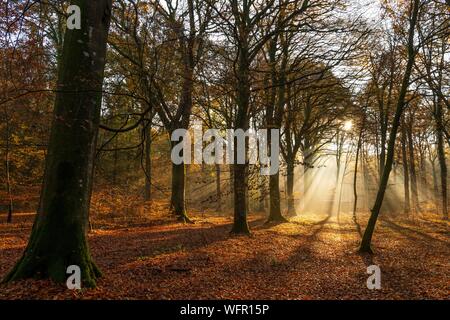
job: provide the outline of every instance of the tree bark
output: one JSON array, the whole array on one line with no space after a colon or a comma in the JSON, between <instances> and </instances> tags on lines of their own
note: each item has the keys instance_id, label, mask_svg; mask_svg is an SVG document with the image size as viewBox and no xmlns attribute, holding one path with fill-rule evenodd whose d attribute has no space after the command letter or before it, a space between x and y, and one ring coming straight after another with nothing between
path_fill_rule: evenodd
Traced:
<instances>
[{"instance_id":1,"label":"tree bark","mask_svg":"<svg viewBox=\"0 0 450 320\"><path fill-rule=\"evenodd\" d=\"M6 223L12 223L13 211L13 203L11 186L10 169L10 127L9 116L5 106L6 137L5 138L6 142L5 159L5 163L6 185L6 190L8 198L8 210Z\"/></svg>"},{"instance_id":2,"label":"tree bark","mask_svg":"<svg viewBox=\"0 0 450 320\"><path fill-rule=\"evenodd\" d=\"M447 168L445 152L444 148L443 129L443 125L442 104L439 98L436 105L436 130L437 148L438 158L440 169L441 198L442 210L443 219L448 220L448 206L447 183Z\"/></svg>"},{"instance_id":3,"label":"tree bark","mask_svg":"<svg viewBox=\"0 0 450 320\"><path fill-rule=\"evenodd\" d=\"M364 125L364 121L363 121L358 138L356 153L354 169L353 182L353 193L354 197L353 210L353 219L356 223L356 215L358 198L357 189L357 179L358 167L360 152L362 142L362 138Z\"/></svg>"},{"instance_id":4,"label":"tree bark","mask_svg":"<svg viewBox=\"0 0 450 320\"><path fill-rule=\"evenodd\" d=\"M413 130L413 119L410 113L407 131L408 148L409 154L409 158L410 176L412 196L412 202L414 211L417 212L419 208L418 187L417 182L416 168L415 164L414 145L412 130Z\"/></svg>"},{"instance_id":5,"label":"tree bark","mask_svg":"<svg viewBox=\"0 0 450 320\"><path fill-rule=\"evenodd\" d=\"M266 111L266 120L269 131L268 138L268 144L271 145L272 138L270 129L281 129L282 114L285 103L286 85L286 65L287 61L284 55L277 78L276 57L277 42L279 37L277 34L270 42L270 47L269 52L271 68L271 81L272 85L268 107ZM269 187L270 203L269 216L267 222L286 222L287 220L283 216L281 212L281 199L279 183L280 177L279 171L276 173L269 176ZM278 88L278 99L276 102L277 92L277 86ZM276 151L270 150L271 153Z\"/></svg>"},{"instance_id":6,"label":"tree bark","mask_svg":"<svg viewBox=\"0 0 450 320\"><path fill-rule=\"evenodd\" d=\"M230 233L239 234L249 234L250 232L248 225L247 218L247 199L246 195L247 183L247 166L244 164L235 164L233 168L234 172L234 220L232 229Z\"/></svg>"},{"instance_id":7,"label":"tree bark","mask_svg":"<svg viewBox=\"0 0 450 320\"><path fill-rule=\"evenodd\" d=\"M81 270L82 281L87 286L95 286L96 278L100 276L100 272L91 258L86 237L86 229L88 217L92 175L96 146L96 138L100 121L101 95L106 52L106 45L111 9L111 0L88 1L84 0L77 0L71 2L81 8L81 29L66 30L61 65L58 72L58 91L56 95L53 120L46 161L46 166L39 207L28 245L22 257L4 280L9 281L31 277L50 278L57 282L65 282L67 266L78 265Z\"/></svg>"},{"instance_id":8,"label":"tree bark","mask_svg":"<svg viewBox=\"0 0 450 320\"><path fill-rule=\"evenodd\" d=\"M410 207L410 203L409 180L409 174L407 152L407 136L405 124L404 119L402 121L401 132L401 136L402 158L403 171L404 181L404 214L409 215L411 209Z\"/></svg>"},{"instance_id":9,"label":"tree bark","mask_svg":"<svg viewBox=\"0 0 450 320\"><path fill-rule=\"evenodd\" d=\"M270 213L268 218L268 222L273 222L271 221L279 222L283 222L287 220L282 216L281 212L280 203L280 199L279 176L279 172L277 173L269 176L270 209Z\"/></svg>"},{"instance_id":10,"label":"tree bark","mask_svg":"<svg viewBox=\"0 0 450 320\"><path fill-rule=\"evenodd\" d=\"M234 166L235 165L231 164L229 166L229 179L230 191L229 195L230 201L230 208L233 208L234 204Z\"/></svg>"},{"instance_id":11,"label":"tree bark","mask_svg":"<svg viewBox=\"0 0 450 320\"><path fill-rule=\"evenodd\" d=\"M266 185L265 177L261 175L258 175L258 179L259 199L259 206L258 211L263 212L265 211L266 193L266 188L265 183Z\"/></svg>"},{"instance_id":12,"label":"tree bark","mask_svg":"<svg viewBox=\"0 0 450 320\"><path fill-rule=\"evenodd\" d=\"M152 143L151 138L152 140L151 133L151 127L149 124L148 127L143 129L146 131L144 132L145 138L145 181L144 200L146 201L150 201L151 199L151 168L152 164L151 155L151 145Z\"/></svg>"},{"instance_id":13,"label":"tree bark","mask_svg":"<svg viewBox=\"0 0 450 320\"><path fill-rule=\"evenodd\" d=\"M438 202L439 194L438 180L436 166L435 161L433 161L431 162L432 166L432 170L433 186L433 202L436 208L436 212L440 211L439 210L439 206Z\"/></svg>"},{"instance_id":14,"label":"tree bark","mask_svg":"<svg viewBox=\"0 0 450 320\"><path fill-rule=\"evenodd\" d=\"M192 223L192 220L188 216L186 211L185 200L185 182L186 178L185 169L185 163L178 164L172 163L172 180L171 205L171 213L175 215L178 219L180 221L187 223ZM172 147L176 145L176 142L172 142Z\"/></svg>"},{"instance_id":15,"label":"tree bark","mask_svg":"<svg viewBox=\"0 0 450 320\"><path fill-rule=\"evenodd\" d=\"M221 209L221 197L222 199L221 192L222 194L221 187L221 171L220 164L215 164L216 178L216 189L217 205L217 209L220 213Z\"/></svg>"},{"instance_id":16,"label":"tree bark","mask_svg":"<svg viewBox=\"0 0 450 320\"><path fill-rule=\"evenodd\" d=\"M248 44L246 43L246 39L242 39L238 60L237 88L237 112L235 122L236 129L241 129L245 131L248 129L249 123L248 114L249 110L250 90L250 79L249 72L250 64L249 59ZM234 164L233 168L234 174L234 221L231 233L240 234L249 234L250 232L247 221L247 201L248 177L248 163L243 164ZM234 148L234 159L237 160L237 138L235 137L233 142ZM247 143L244 149L247 153Z\"/></svg>"},{"instance_id":17,"label":"tree bark","mask_svg":"<svg viewBox=\"0 0 450 320\"><path fill-rule=\"evenodd\" d=\"M287 163L287 198L288 216L294 216L296 215L294 198L293 194L294 184L294 165L293 161Z\"/></svg>"},{"instance_id":18,"label":"tree bark","mask_svg":"<svg viewBox=\"0 0 450 320\"><path fill-rule=\"evenodd\" d=\"M385 121L385 119L384 110L382 111L380 115L380 136L381 134L380 144L381 148L379 158L379 178L381 179L383 172L385 168L386 156L386 150L387 130L387 125ZM385 109L384 108L384 102L381 108Z\"/></svg>"}]
</instances>

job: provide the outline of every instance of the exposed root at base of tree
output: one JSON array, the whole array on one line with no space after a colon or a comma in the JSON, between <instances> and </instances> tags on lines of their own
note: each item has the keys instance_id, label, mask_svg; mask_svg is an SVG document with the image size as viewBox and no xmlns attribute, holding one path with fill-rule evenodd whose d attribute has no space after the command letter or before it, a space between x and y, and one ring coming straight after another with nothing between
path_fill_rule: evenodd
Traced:
<instances>
[{"instance_id":1,"label":"exposed root at base of tree","mask_svg":"<svg viewBox=\"0 0 450 320\"><path fill-rule=\"evenodd\" d=\"M267 224L274 223L288 223L289 221L289 220L282 216L276 216L274 217L269 217L265 223Z\"/></svg>"},{"instance_id":2,"label":"exposed root at base of tree","mask_svg":"<svg viewBox=\"0 0 450 320\"><path fill-rule=\"evenodd\" d=\"M190 224L194 224L196 223L185 214L183 215L179 215L177 216L177 220L183 223Z\"/></svg>"},{"instance_id":3,"label":"exposed root at base of tree","mask_svg":"<svg viewBox=\"0 0 450 320\"><path fill-rule=\"evenodd\" d=\"M68 276L66 272L68 265L75 265L80 268L81 274L82 286L90 288L95 288L97 279L103 275L100 270L96 265L89 257L81 256L67 264L63 258L56 260L49 257L36 257L33 255L24 255L2 281L2 283L7 283L30 278L37 279L50 279L55 282L65 284Z\"/></svg>"}]
</instances>

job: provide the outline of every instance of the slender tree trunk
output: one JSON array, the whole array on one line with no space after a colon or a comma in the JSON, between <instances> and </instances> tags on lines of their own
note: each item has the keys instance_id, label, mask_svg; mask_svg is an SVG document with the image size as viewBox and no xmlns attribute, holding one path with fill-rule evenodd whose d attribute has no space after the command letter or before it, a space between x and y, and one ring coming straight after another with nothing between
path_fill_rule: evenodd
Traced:
<instances>
[{"instance_id":1,"label":"slender tree trunk","mask_svg":"<svg viewBox=\"0 0 450 320\"><path fill-rule=\"evenodd\" d=\"M439 194L438 180L437 173L435 161L433 161L431 162L432 166L432 170L433 184L433 202L436 208L436 212L440 211L439 210L438 198L439 198L438 194Z\"/></svg>"},{"instance_id":2,"label":"slender tree trunk","mask_svg":"<svg viewBox=\"0 0 450 320\"><path fill-rule=\"evenodd\" d=\"M357 179L358 167L360 152L362 141L362 137L364 125L364 122L361 127L360 132L358 138L356 153L354 169L353 182L353 193L354 197L353 210L353 219L356 223L356 215L358 198L357 189Z\"/></svg>"},{"instance_id":3,"label":"slender tree trunk","mask_svg":"<svg viewBox=\"0 0 450 320\"><path fill-rule=\"evenodd\" d=\"M379 159L379 178L381 179L385 166L386 158L386 149L387 131L387 127L384 123L384 111L380 120L381 122L381 136L380 143L381 147Z\"/></svg>"},{"instance_id":4,"label":"slender tree trunk","mask_svg":"<svg viewBox=\"0 0 450 320\"><path fill-rule=\"evenodd\" d=\"M427 171L426 159L424 153L423 149L422 151L419 151L419 155L420 165L419 163L420 169L420 181L421 181L419 190L423 191L422 192L422 194L426 191L424 190L428 190Z\"/></svg>"},{"instance_id":5,"label":"slender tree trunk","mask_svg":"<svg viewBox=\"0 0 450 320\"><path fill-rule=\"evenodd\" d=\"M229 194L230 200L230 207L233 208L234 204L234 165L232 164L230 165L229 166L229 176L230 192L230 196Z\"/></svg>"},{"instance_id":6,"label":"slender tree trunk","mask_svg":"<svg viewBox=\"0 0 450 320\"><path fill-rule=\"evenodd\" d=\"M97 277L101 274L91 258L86 237L86 229L89 212L89 205L97 135L100 120L101 94L106 53L106 45L111 9L111 0L103 0L95 1L79 0L71 2L81 8L81 29L66 30L61 65L58 72L58 89L55 102L53 123L49 142L44 180L38 211L28 245L22 257L4 280L8 281L32 277L50 278L57 282L65 282L67 267L71 265L80 266L83 283L87 286L95 286Z\"/></svg>"},{"instance_id":7,"label":"slender tree trunk","mask_svg":"<svg viewBox=\"0 0 450 320\"><path fill-rule=\"evenodd\" d=\"M388 144L386 163L380 183L376 199L366 228L363 237L360 248L361 253L362 252L372 253L371 242L378 216L380 212L389 178L390 172L392 168L395 150L395 145L397 133L403 111L404 110L405 98L409 85L409 81L415 59L414 37L418 14L420 0L414 0L412 6L410 24L408 34L408 46L407 44L408 54L407 63L398 97L394 119L393 121Z\"/></svg>"},{"instance_id":8,"label":"slender tree trunk","mask_svg":"<svg viewBox=\"0 0 450 320\"><path fill-rule=\"evenodd\" d=\"M13 203L11 187L10 170L10 128L8 112L5 109L6 131L6 136L5 141L6 139L5 161L6 185L6 190L8 198L8 204L7 223L12 223L13 211Z\"/></svg>"},{"instance_id":9,"label":"slender tree trunk","mask_svg":"<svg viewBox=\"0 0 450 320\"><path fill-rule=\"evenodd\" d=\"M287 178L286 176L287 182L287 200L288 216L294 216L296 215L294 198L293 194L294 184L294 161L287 163Z\"/></svg>"},{"instance_id":10,"label":"slender tree trunk","mask_svg":"<svg viewBox=\"0 0 450 320\"><path fill-rule=\"evenodd\" d=\"M152 140L151 133L151 127L149 124L148 127L143 129L146 131L144 132L145 138L145 181L144 200L146 201L150 201L151 199L151 166L152 168L151 151Z\"/></svg>"},{"instance_id":11,"label":"slender tree trunk","mask_svg":"<svg viewBox=\"0 0 450 320\"><path fill-rule=\"evenodd\" d=\"M420 210L419 207L418 190L416 170L415 161L414 149L414 145L412 131L413 122L412 115L410 115L407 130L408 149L409 153L410 178L411 180L412 202L414 211L416 212Z\"/></svg>"},{"instance_id":12,"label":"slender tree trunk","mask_svg":"<svg viewBox=\"0 0 450 320\"><path fill-rule=\"evenodd\" d=\"M441 190L442 212L443 218L448 221L448 202L447 197L448 199L447 190L447 168L445 152L444 147L443 130L442 109L442 105L440 99L439 99L436 105L436 128L437 148L438 158L440 169Z\"/></svg>"},{"instance_id":13,"label":"slender tree trunk","mask_svg":"<svg viewBox=\"0 0 450 320\"><path fill-rule=\"evenodd\" d=\"M221 209L221 169L219 164L215 164L216 178L216 189L217 205L217 209L220 213Z\"/></svg>"},{"instance_id":14,"label":"slender tree trunk","mask_svg":"<svg viewBox=\"0 0 450 320\"><path fill-rule=\"evenodd\" d=\"M404 119L404 117L402 121L401 132L401 136L402 158L403 171L404 181L404 214L409 215L411 209L410 207L410 203L409 180L409 174L407 152L407 145L406 147L407 141L407 134Z\"/></svg>"},{"instance_id":15,"label":"slender tree trunk","mask_svg":"<svg viewBox=\"0 0 450 320\"><path fill-rule=\"evenodd\" d=\"M266 191L265 184L265 179L262 175L258 175L259 183L259 207L258 211L263 212L265 211Z\"/></svg>"},{"instance_id":16,"label":"slender tree trunk","mask_svg":"<svg viewBox=\"0 0 450 320\"><path fill-rule=\"evenodd\" d=\"M344 141L340 140L344 138L340 136L340 133L338 129L336 136L337 141L336 142L337 147L336 154L336 167L335 186L336 191L339 185L339 181L341 169L341 165L342 147L343 142Z\"/></svg>"},{"instance_id":17,"label":"slender tree trunk","mask_svg":"<svg viewBox=\"0 0 450 320\"><path fill-rule=\"evenodd\" d=\"M113 172L112 181L113 185L116 185L117 183L117 178L118 154L118 149L117 151L118 145L118 137L115 137L114 145L113 160Z\"/></svg>"}]
</instances>

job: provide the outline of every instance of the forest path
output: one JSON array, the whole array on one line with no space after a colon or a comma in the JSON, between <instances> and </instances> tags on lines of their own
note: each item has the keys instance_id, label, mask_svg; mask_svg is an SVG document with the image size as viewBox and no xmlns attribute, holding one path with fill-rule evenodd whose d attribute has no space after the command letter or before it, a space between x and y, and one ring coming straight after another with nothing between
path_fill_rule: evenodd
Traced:
<instances>
[{"instance_id":1,"label":"forest path","mask_svg":"<svg viewBox=\"0 0 450 320\"><path fill-rule=\"evenodd\" d=\"M360 237L350 214L331 214L324 206L324 211L300 215L283 224L265 224L265 217L260 215L250 215L251 236L230 236L232 217L191 213L197 222L192 226L164 220L140 218L128 223L95 222L97 229L89 235L91 251L104 276L99 280L97 289L73 292L44 280L27 280L0 287L0 299L31 298L63 299L68 298L98 299L103 298L150 299L379 299L448 298L450 278L449 273L449 224L432 215L425 219L407 220L381 216L373 240L375 256L357 254ZM2 277L20 256L26 244L32 223L32 216L23 216L11 225L0 224L0 273ZM382 290L367 290L367 265L379 265L382 273ZM367 214L358 214L358 221L364 228L367 218Z\"/></svg>"}]
</instances>

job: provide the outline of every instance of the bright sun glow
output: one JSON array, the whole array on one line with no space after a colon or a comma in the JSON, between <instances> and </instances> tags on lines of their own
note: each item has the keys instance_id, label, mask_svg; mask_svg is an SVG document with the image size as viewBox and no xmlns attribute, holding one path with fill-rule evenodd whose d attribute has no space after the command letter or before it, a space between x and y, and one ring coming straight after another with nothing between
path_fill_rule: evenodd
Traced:
<instances>
[{"instance_id":1,"label":"bright sun glow","mask_svg":"<svg viewBox=\"0 0 450 320\"><path fill-rule=\"evenodd\" d=\"M353 124L351 120L349 120L345 122L344 125L343 129L346 131L350 131L352 128Z\"/></svg>"}]
</instances>

